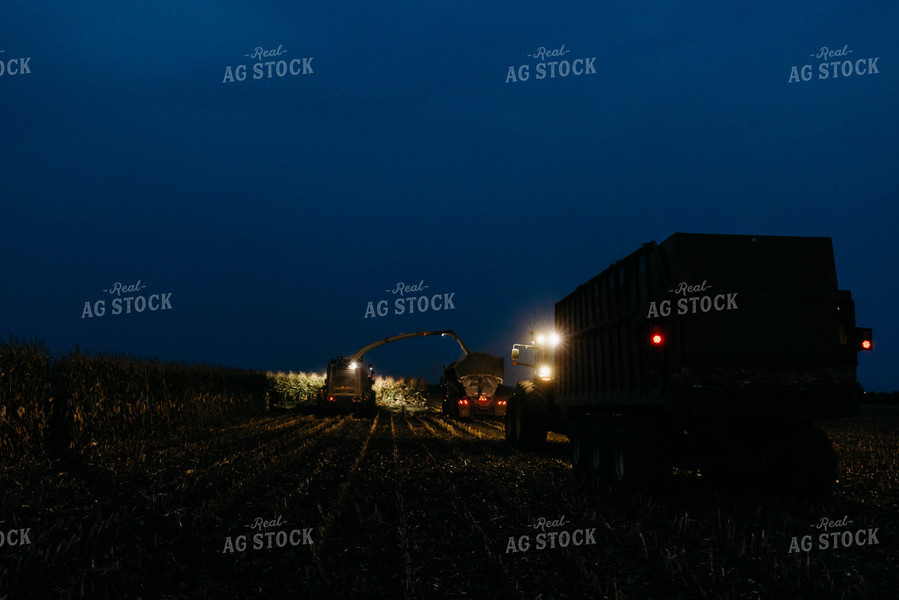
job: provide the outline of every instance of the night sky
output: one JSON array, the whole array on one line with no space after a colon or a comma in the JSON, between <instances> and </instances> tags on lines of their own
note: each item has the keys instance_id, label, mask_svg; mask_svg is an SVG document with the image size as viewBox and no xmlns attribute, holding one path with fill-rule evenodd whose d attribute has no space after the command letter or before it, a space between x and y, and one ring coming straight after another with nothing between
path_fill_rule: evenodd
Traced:
<instances>
[{"instance_id":1,"label":"night sky","mask_svg":"<svg viewBox=\"0 0 899 600\"><path fill-rule=\"evenodd\" d=\"M868 391L897 390L897 244L899 172L899 69L896 65L899 4L883 2L777 3L567 2L563 3L477 2L114 2L6 2L0 28L0 101L3 153L0 163L0 332L45 341L55 354L81 349L268 370L323 370L329 359L398 332L452 328L472 349L504 356L535 324L550 321L554 302L648 240L661 241L675 232L832 236L840 288L852 290L859 325L874 327L876 352L860 356L859 378ZM383 347L368 354L378 372L438 379L440 367L460 357L459 345L448 338L420 338ZM422 283L455 308L396 316L393 288ZM156 294L155 309L112 315L112 299ZM538 78L538 62L564 61L572 68L565 76ZM389 301L388 316L364 318L368 302ZM105 315L85 316L85 307L105 299ZM116 282L142 290L109 294ZM822 47L845 54L818 59ZM531 57L541 48L560 56ZM526 374L509 372L507 384Z\"/></svg>"}]
</instances>

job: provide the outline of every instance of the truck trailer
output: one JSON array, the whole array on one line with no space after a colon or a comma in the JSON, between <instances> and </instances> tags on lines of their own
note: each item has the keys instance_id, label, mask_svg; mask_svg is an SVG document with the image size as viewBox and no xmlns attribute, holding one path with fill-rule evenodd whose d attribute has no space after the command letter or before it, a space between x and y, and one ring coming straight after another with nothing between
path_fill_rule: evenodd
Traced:
<instances>
[{"instance_id":1,"label":"truck trailer","mask_svg":"<svg viewBox=\"0 0 899 600\"><path fill-rule=\"evenodd\" d=\"M443 388L444 393L442 409L444 413L462 418L478 415L505 417L507 400L496 397L496 390L503 381L504 369L504 358L484 353L473 352L465 355L462 359L444 367Z\"/></svg>"},{"instance_id":2,"label":"truck trailer","mask_svg":"<svg viewBox=\"0 0 899 600\"><path fill-rule=\"evenodd\" d=\"M837 458L829 439L812 421L854 416L863 391L856 378L857 352L873 349L872 330L856 327L852 293L838 288L831 238L676 233L661 243L650 242L578 287L555 305L553 334L513 346L511 363L534 367L534 378L518 383L506 415L506 441L524 450L543 445L549 430L569 436L573 468L600 481L647 489L668 480L676 466L708 477L757 476L789 491L818 495L828 493L836 480Z\"/></svg>"}]
</instances>

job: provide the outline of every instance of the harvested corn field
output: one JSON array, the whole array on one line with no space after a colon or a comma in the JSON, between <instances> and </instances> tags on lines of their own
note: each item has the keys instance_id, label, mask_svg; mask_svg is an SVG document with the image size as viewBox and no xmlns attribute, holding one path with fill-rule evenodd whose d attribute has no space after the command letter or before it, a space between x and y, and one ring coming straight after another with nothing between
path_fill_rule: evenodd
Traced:
<instances>
[{"instance_id":1,"label":"harvested corn field","mask_svg":"<svg viewBox=\"0 0 899 600\"><path fill-rule=\"evenodd\" d=\"M828 504L816 504L741 487L715 488L691 472L678 475L672 488L655 496L594 487L576 478L568 462L566 438L551 435L545 451L523 454L504 445L502 422L485 419L452 421L431 406L415 412L380 409L374 420L345 415L321 417L298 409L194 431L95 443L80 450L2 465L2 531L19 533L0 548L0 598L619 598L894 598L898 583L896 562L899 516L896 455L898 416L869 416L824 424L843 460L838 492Z\"/></svg>"}]
</instances>

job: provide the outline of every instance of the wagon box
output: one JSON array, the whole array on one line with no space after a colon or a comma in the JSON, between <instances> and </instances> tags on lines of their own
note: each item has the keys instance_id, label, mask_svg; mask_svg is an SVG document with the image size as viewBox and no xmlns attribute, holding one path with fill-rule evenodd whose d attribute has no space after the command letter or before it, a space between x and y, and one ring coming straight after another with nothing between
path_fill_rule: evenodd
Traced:
<instances>
[{"instance_id":1,"label":"wagon box","mask_svg":"<svg viewBox=\"0 0 899 600\"><path fill-rule=\"evenodd\" d=\"M507 414L507 440L520 446L540 445L548 429L569 435L575 465L622 483L627 479L652 480L645 471L670 472L669 456L678 465L705 466L707 472L730 468L775 469L786 478L809 459L819 473L817 484L834 479L835 467L831 445L811 420L855 415L862 390L856 379L857 351L872 349L870 329L856 328L852 293L838 288L831 238L676 233L661 243L649 242L580 286L555 304L555 330L559 345L517 344L513 351L513 363L528 351L542 376L520 383Z\"/></svg>"}]
</instances>

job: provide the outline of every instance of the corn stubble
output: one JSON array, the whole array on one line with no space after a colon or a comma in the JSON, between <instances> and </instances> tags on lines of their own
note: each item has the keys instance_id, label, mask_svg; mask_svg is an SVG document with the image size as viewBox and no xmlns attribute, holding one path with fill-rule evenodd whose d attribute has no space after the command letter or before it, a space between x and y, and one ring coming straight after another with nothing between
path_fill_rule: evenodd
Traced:
<instances>
[{"instance_id":1,"label":"corn stubble","mask_svg":"<svg viewBox=\"0 0 899 600\"><path fill-rule=\"evenodd\" d=\"M0 442L4 451L0 465L0 530L32 527L30 547L0 547L0 598L278 598L282 597L469 598L895 598L899 504L897 455L899 416L881 415L823 423L842 459L838 493L825 505L750 489L717 489L695 473L678 473L671 490L652 496L599 487L578 479L567 462L567 440L552 435L544 451L522 454L504 445L501 422L491 419L454 420L440 414L439 401L418 412L382 408L376 419L315 415L306 395L318 389L309 374L294 378L294 392L277 391L274 376L75 353L54 361L39 344L16 342L0 350ZM806 535L822 517L843 518L847 514L855 527L880 527L880 546L789 554L790 537ZM281 519L286 528L313 527L313 545L224 553L224 539L251 532L249 525L258 519ZM563 518L570 528L595 528L596 545L535 550L535 522ZM265 405L294 398L300 408L268 413ZM532 539L528 552L509 552L509 537Z\"/></svg>"}]
</instances>

